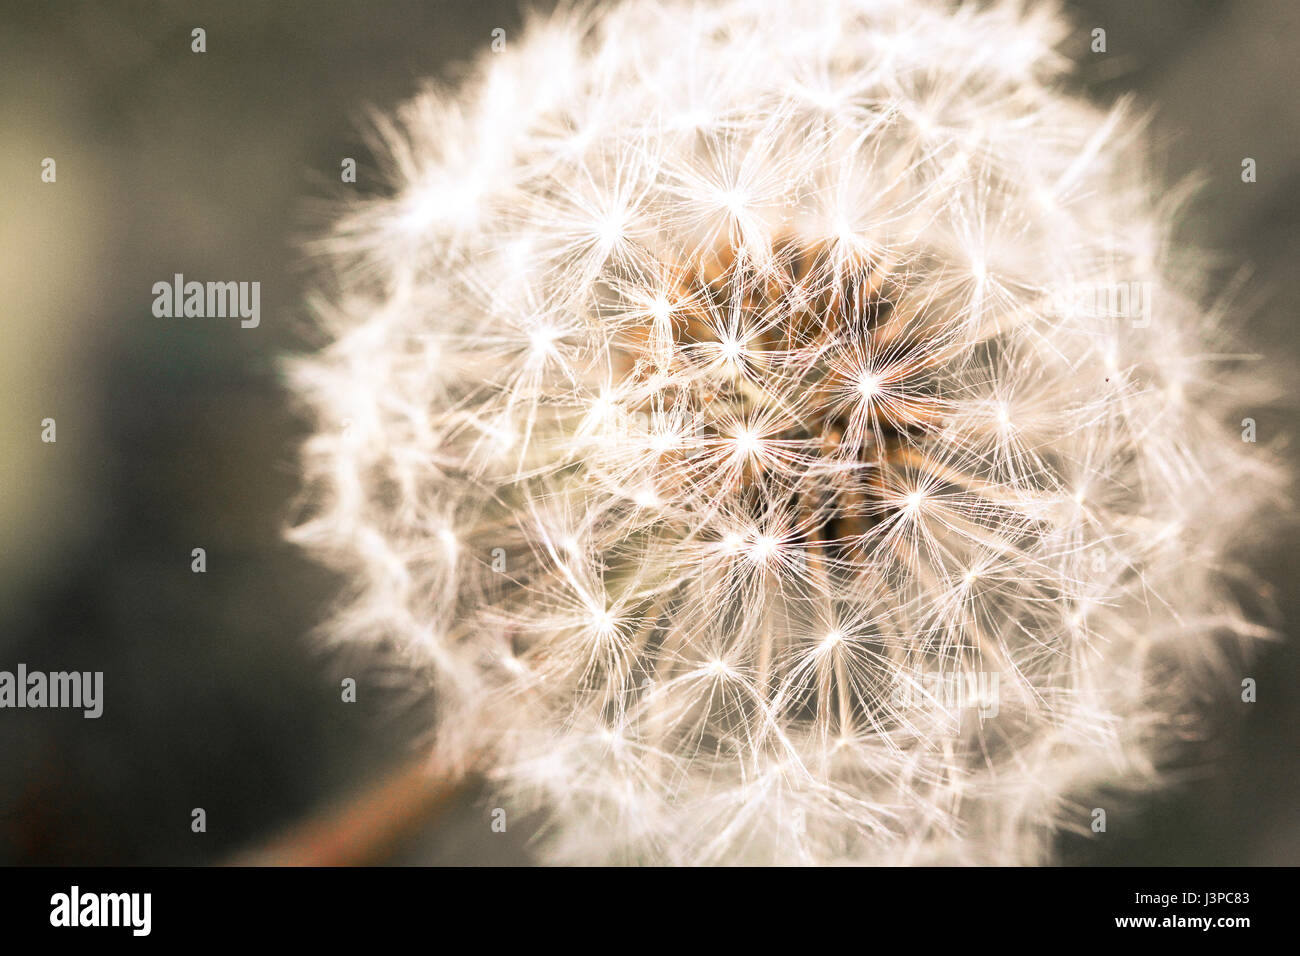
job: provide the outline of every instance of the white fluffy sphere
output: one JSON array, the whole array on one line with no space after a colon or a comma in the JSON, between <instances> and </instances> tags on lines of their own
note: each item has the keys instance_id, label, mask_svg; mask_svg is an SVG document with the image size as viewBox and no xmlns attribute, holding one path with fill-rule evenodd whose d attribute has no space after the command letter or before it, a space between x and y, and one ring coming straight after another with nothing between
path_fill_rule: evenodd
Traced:
<instances>
[{"instance_id":1,"label":"white fluffy sphere","mask_svg":"<svg viewBox=\"0 0 1300 956\"><path fill-rule=\"evenodd\" d=\"M1223 635L1254 635L1229 595L1229 558L1274 479L1264 451L1240 440L1218 309L1204 307L1194 259L1170 254L1167 213L1145 176L1138 123L1063 92L1062 20L1052 8L869 0L816 4L746 0L704 4L631 2L543 19L481 58L458 87L425 92L385 127L393 191L348 209L323 245L335 270L320 313L331 344L293 364L293 383L318 418L305 458L313 510L293 534L356 581L330 632L339 639L398 642L437 681L440 748L452 755L486 750L509 806L547 809L549 860L653 862L1043 862L1059 827L1088 831L1090 805L1071 800L1100 786L1149 784L1203 685L1235 686L1218 652Z\"/></svg>"}]
</instances>

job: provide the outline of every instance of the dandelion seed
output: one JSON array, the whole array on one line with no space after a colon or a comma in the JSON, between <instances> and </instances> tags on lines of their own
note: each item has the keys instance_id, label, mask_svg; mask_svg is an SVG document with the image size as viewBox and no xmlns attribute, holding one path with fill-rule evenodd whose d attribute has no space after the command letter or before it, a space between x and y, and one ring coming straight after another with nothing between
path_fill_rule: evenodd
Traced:
<instances>
[{"instance_id":1,"label":"dandelion seed","mask_svg":"<svg viewBox=\"0 0 1300 956\"><path fill-rule=\"evenodd\" d=\"M857 381L857 390L864 400L869 402L881 392L881 378L878 374L864 371Z\"/></svg>"},{"instance_id":2,"label":"dandelion seed","mask_svg":"<svg viewBox=\"0 0 1300 956\"><path fill-rule=\"evenodd\" d=\"M765 564L775 556L778 550L779 540L769 535L761 534L756 536L749 550L749 555L752 561L757 564Z\"/></svg>"}]
</instances>

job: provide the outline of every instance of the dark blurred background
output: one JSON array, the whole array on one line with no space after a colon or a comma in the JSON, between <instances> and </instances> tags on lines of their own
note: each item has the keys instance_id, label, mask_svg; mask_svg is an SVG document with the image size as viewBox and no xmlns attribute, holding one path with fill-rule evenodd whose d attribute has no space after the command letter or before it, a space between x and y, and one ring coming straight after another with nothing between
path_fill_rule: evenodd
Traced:
<instances>
[{"instance_id":1,"label":"dark blurred background","mask_svg":"<svg viewBox=\"0 0 1300 956\"><path fill-rule=\"evenodd\" d=\"M251 845L401 762L431 718L432 702L406 686L398 664L321 651L310 637L340 584L280 540L297 482L294 461L304 430L278 380L277 357L314 346L302 302L313 279L300 242L320 225L323 203L342 190L380 187L362 134L366 107L393 108L430 76L449 78L502 27L514 37L521 19L515 2L237 0L208 4L115 1L97 4L0 3L0 273L4 329L0 358L0 669L103 670L106 708L98 721L74 711L0 710L0 863L211 863ZM1224 268L1254 267L1247 333L1283 370L1297 368L1300 291L1300 114L1293 101L1300 70L1300 6L1285 0L1089 0L1072 4L1081 90L1104 103L1131 90L1153 111L1159 161L1170 181L1195 173L1204 181L1186 224L1187 237L1222 253ZM1246 673L1258 678L1259 702L1206 719L1207 746L1174 790L1113 814L1105 836L1061 839L1065 861L1108 864L1278 864L1300 860L1300 653L1294 640L1269 645ZM527 823L492 834L488 808L471 791L395 858L404 863L528 862ZM179 272L188 278L261 281L261 327L240 330L237 320L154 319L151 286ZM1288 530L1259 561L1289 632L1300 619L1296 539ZM1257 412L1261 444L1284 438L1293 426L1290 408ZM358 185L339 185L342 158L358 159ZM340 702L341 677L359 678L358 702ZM1088 51L1093 27L1107 30L1107 54ZM57 419L57 444L40 442L40 420ZM1240 182L1244 156L1257 159L1258 183ZM207 573L191 573L191 549L206 548ZM40 182L42 158L57 160L57 183ZM206 29L207 53L191 53L192 28ZM206 809L207 833L191 832L192 808Z\"/></svg>"}]
</instances>

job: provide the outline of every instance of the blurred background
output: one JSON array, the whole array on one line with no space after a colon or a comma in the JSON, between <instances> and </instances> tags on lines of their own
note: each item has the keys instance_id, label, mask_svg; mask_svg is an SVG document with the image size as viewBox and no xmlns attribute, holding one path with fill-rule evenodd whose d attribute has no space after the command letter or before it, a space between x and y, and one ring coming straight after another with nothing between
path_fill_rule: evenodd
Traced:
<instances>
[{"instance_id":1,"label":"blurred background","mask_svg":"<svg viewBox=\"0 0 1300 956\"><path fill-rule=\"evenodd\" d=\"M431 76L450 78L503 27L513 37L522 18L516 2L237 0L208 4L116 1L56 6L0 1L0 336L0 669L104 671L105 715L88 721L77 711L0 710L0 864L216 863L374 780L407 756L432 717L432 702L404 682L397 662L322 653L310 638L340 583L280 540L297 485L295 458L305 431L279 381L277 357L314 346L302 303L312 275L300 243L320 227L326 202L342 190L379 188L362 134L367 107L392 109ZM1300 7L1289 0L1080 0L1071 4L1081 92L1104 103L1131 91L1152 111L1159 164L1170 182L1195 174L1203 183L1185 223L1186 237L1220 253L1225 274L1250 266L1248 344L1291 372L1299 366L1300 215ZM1259 701L1206 717L1207 744L1171 791L1114 814L1102 839L1061 838L1064 861L1094 864L1279 864L1300 861L1300 647L1290 639L1267 645L1246 673L1258 679ZM472 788L393 856L392 863L528 863L529 820L493 834L489 807ZM261 281L261 326L242 330L235 319L154 319L152 284L172 277ZM1300 619L1297 541L1286 531L1258 561L1289 633ZM1282 440L1294 428L1292 408L1257 412L1260 443ZM339 185L342 158L358 159L358 185ZM357 703L340 702L342 676L359 679ZM1107 53L1090 53L1090 30L1106 29ZM1257 160L1258 182L1242 184L1241 159ZM43 418L57 420L57 444L39 440ZM191 550L206 548L207 573L191 573ZM193 28L206 29L206 54L191 53ZM191 832L191 810L206 810L207 833ZM43 158L56 159L57 182L40 181Z\"/></svg>"}]
</instances>

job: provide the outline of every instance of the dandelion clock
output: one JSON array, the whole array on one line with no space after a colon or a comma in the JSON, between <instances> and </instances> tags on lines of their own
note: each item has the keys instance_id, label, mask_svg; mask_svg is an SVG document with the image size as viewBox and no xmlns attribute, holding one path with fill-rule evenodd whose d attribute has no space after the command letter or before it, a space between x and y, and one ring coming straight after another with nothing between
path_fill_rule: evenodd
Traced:
<instances>
[{"instance_id":1,"label":"dandelion clock","mask_svg":"<svg viewBox=\"0 0 1300 956\"><path fill-rule=\"evenodd\" d=\"M1226 648L1264 633L1241 609L1238 560L1278 483L1264 447L1241 440L1238 407L1254 385L1192 256L1168 240L1174 209L1150 177L1140 125L1124 107L1103 110L1067 91L1066 25L1054 7L893 1L630 3L562 9L484 53L457 86L432 88L380 123L392 189L344 208L320 246L329 264L316 311L329 344L290 363L293 386L316 422L304 452L306 510L293 538L347 575L346 596L325 629L329 640L395 646L436 689L436 751L449 766L483 766L500 806L541 815L538 854L557 863L1044 863L1059 832L1094 830L1093 793L1158 786L1162 767L1193 736L1197 708L1237 686Z\"/></svg>"}]
</instances>

